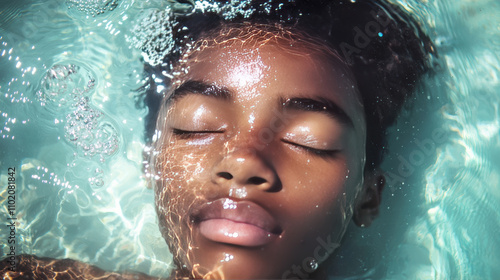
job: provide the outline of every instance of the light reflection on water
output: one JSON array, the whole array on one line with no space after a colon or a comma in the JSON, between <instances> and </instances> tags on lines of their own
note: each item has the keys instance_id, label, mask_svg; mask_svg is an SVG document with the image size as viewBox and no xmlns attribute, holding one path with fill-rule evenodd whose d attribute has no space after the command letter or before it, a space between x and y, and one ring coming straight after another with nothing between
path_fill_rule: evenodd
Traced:
<instances>
[{"instance_id":1,"label":"light reflection on water","mask_svg":"<svg viewBox=\"0 0 500 280\"><path fill-rule=\"evenodd\" d=\"M157 229L152 190L146 189L141 169L143 122L146 111L135 106L135 90L142 84L142 69L139 36L133 27L139 25L145 11L166 11L166 1L101 1L102 6L89 6L90 1L53 1L0 3L0 10L4 11L0 20L0 139L1 185L6 186L6 167L18 167L18 208L20 252L58 258L72 258L95 264L107 270L134 270L156 275L168 274L171 256ZM413 111L403 116L392 132L398 137L393 140L385 167L393 184L386 190L380 220L368 229L350 228L337 257L337 265L331 269L335 279L348 277L380 279L423 278L444 279L472 276L492 278L500 272L494 265L500 257L495 248L499 248L500 151L499 74L500 32L495 24L499 17L499 4L492 1L401 1L400 5L417 17L437 46L441 61L436 76L419 89L422 93ZM431 135L437 130L446 136L439 141ZM413 171L401 174L400 164L405 164ZM0 215L4 221L7 214L3 210ZM2 186L2 203L5 194Z\"/></svg>"}]
</instances>

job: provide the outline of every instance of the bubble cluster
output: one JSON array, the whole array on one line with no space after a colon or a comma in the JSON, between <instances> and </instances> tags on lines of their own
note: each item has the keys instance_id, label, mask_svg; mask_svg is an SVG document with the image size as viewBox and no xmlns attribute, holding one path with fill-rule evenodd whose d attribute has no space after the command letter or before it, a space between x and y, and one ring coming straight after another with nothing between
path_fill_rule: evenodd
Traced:
<instances>
[{"instance_id":1,"label":"bubble cluster","mask_svg":"<svg viewBox=\"0 0 500 280\"><path fill-rule=\"evenodd\" d=\"M174 14L181 13L186 13L186 11L175 11L169 6L163 10L152 10L140 17L132 31L133 35L126 38L132 48L140 49L145 62L153 66L160 65L165 57L175 49L176 40L173 35L173 29L178 25ZM228 20L241 16L248 19L255 11L251 6L251 1L247 0L241 1L232 0L227 3L221 3L210 1L195 1L190 12L216 13Z\"/></svg>"},{"instance_id":2,"label":"bubble cluster","mask_svg":"<svg viewBox=\"0 0 500 280\"><path fill-rule=\"evenodd\" d=\"M119 146L119 137L116 129L100 110L91 107L90 96L95 86L95 80L90 70L85 67L72 64L68 65L57 64L48 70L41 82L41 89L36 94L42 105L56 113L62 113L66 115L65 119L64 134L66 140L75 145L80 152L86 157L92 157L99 155L101 161L115 153Z\"/></svg>"},{"instance_id":3,"label":"bubble cluster","mask_svg":"<svg viewBox=\"0 0 500 280\"><path fill-rule=\"evenodd\" d=\"M138 20L138 24L132 29L133 36L127 38L132 47L142 50L142 55L146 63L148 63L153 66L159 65L167 54L170 53L174 46L174 41L172 33L172 29L175 23L174 22L172 11L170 7L168 7L164 10L151 10Z\"/></svg>"},{"instance_id":4,"label":"bubble cluster","mask_svg":"<svg viewBox=\"0 0 500 280\"><path fill-rule=\"evenodd\" d=\"M89 15L95 16L103 13L107 10L111 11L115 9L118 5L118 0L67 0L66 2L69 8L74 8Z\"/></svg>"},{"instance_id":5,"label":"bubble cluster","mask_svg":"<svg viewBox=\"0 0 500 280\"><path fill-rule=\"evenodd\" d=\"M240 1L232 0L228 3L222 3L210 1L196 1L194 9L203 12L211 12L220 14L224 19L228 20L233 19L240 15L246 18L250 17L255 11L255 9L248 8L252 5L250 0L246 0Z\"/></svg>"},{"instance_id":6,"label":"bubble cluster","mask_svg":"<svg viewBox=\"0 0 500 280\"><path fill-rule=\"evenodd\" d=\"M86 140L92 137L90 132L95 129L102 114L98 111L91 108L88 103L88 98L84 97L77 103L76 110L66 116L65 136L67 140L73 141L82 140Z\"/></svg>"},{"instance_id":7,"label":"bubble cluster","mask_svg":"<svg viewBox=\"0 0 500 280\"><path fill-rule=\"evenodd\" d=\"M102 156L109 156L114 154L118 148L118 134L115 128L109 123L101 121L103 113L90 107L88 97L82 97L78 103L74 111L66 115L65 136L66 139L72 142L83 152L84 156L92 157L98 154Z\"/></svg>"},{"instance_id":8,"label":"bubble cluster","mask_svg":"<svg viewBox=\"0 0 500 280\"><path fill-rule=\"evenodd\" d=\"M76 65L61 65L57 64L48 70L41 82L41 89L36 94L42 105L47 105L47 103L51 103L59 107L66 105L71 102L76 98L85 95L94 88L95 81L90 72Z\"/></svg>"}]
</instances>

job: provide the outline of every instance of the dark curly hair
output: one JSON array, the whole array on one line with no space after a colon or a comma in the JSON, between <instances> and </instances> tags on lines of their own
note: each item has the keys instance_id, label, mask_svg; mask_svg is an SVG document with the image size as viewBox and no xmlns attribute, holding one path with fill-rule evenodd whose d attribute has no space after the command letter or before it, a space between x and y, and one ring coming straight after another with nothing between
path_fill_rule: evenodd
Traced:
<instances>
[{"instance_id":1,"label":"dark curly hair","mask_svg":"<svg viewBox=\"0 0 500 280\"><path fill-rule=\"evenodd\" d=\"M171 71L183 52L183 46L188 42L193 42L225 24L234 23L278 24L308 34L339 53L350 66L357 82L363 100L367 125L366 167L368 170L379 166L386 150L386 140L387 128L394 123L406 100L410 99L417 83L423 75L431 69L430 60L431 55L437 55L430 40L412 18L395 5L379 1L348 0L342 1L320 0L288 0L264 1L249 1L245 9L253 12L249 14L238 14L233 17L224 16L220 13L208 11L201 12L193 9L189 12L175 14L175 22L172 33L175 44L172 50L164 59L164 63L160 66L145 65L145 72L149 77ZM156 119L162 96L156 93L156 85L153 78L149 78L143 101L150 110L146 118L146 142L150 142L155 129ZM181 4L194 5L191 1L177 1ZM223 4L232 1L214 1ZM167 88L170 80L165 76Z\"/></svg>"}]
</instances>

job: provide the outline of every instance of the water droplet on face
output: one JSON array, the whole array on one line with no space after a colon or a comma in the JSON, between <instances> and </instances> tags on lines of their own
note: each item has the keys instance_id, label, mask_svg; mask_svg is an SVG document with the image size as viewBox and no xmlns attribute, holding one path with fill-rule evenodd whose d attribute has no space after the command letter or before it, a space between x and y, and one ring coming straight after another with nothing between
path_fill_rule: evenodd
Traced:
<instances>
[{"instance_id":1,"label":"water droplet on face","mask_svg":"<svg viewBox=\"0 0 500 280\"><path fill-rule=\"evenodd\" d=\"M319 265L317 260L316 259L312 259L307 262L309 263L307 263L309 268L314 271L315 270L317 269Z\"/></svg>"},{"instance_id":2,"label":"water droplet on face","mask_svg":"<svg viewBox=\"0 0 500 280\"><path fill-rule=\"evenodd\" d=\"M224 253L224 258L220 261L223 262L227 262L235 258L234 257L232 254Z\"/></svg>"},{"instance_id":3,"label":"water droplet on face","mask_svg":"<svg viewBox=\"0 0 500 280\"><path fill-rule=\"evenodd\" d=\"M232 187L229 191L229 196L232 197L239 198L241 199L247 197L247 191L245 187L240 187L242 188L236 187Z\"/></svg>"}]
</instances>

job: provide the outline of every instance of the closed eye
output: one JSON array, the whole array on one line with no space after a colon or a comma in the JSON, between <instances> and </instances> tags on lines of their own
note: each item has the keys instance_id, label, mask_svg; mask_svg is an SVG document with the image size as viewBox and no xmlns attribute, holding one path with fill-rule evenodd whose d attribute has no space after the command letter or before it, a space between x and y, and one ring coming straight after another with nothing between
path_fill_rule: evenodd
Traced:
<instances>
[{"instance_id":1,"label":"closed eye","mask_svg":"<svg viewBox=\"0 0 500 280\"><path fill-rule=\"evenodd\" d=\"M225 131L214 131L210 130L196 131L191 131L174 128L173 127L172 133L177 136L181 139L189 139L198 136L205 136L209 134L218 133L222 133Z\"/></svg>"},{"instance_id":2,"label":"closed eye","mask_svg":"<svg viewBox=\"0 0 500 280\"><path fill-rule=\"evenodd\" d=\"M341 151L339 150L332 150L320 149L314 148L286 140L282 140L283 142L300 148L306 152L310 154L324 158L331 158L333 157Z\"/></svg>"}]
</instances>

